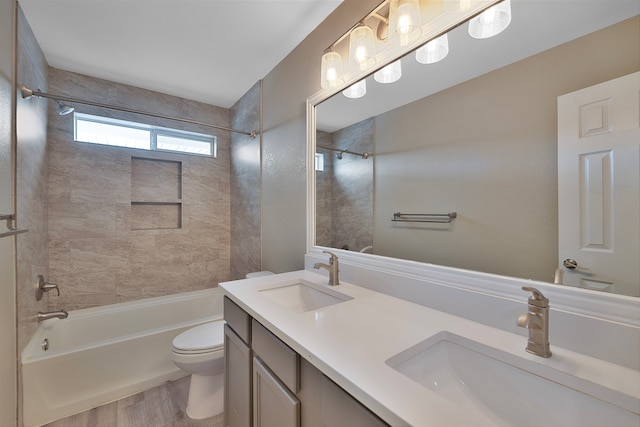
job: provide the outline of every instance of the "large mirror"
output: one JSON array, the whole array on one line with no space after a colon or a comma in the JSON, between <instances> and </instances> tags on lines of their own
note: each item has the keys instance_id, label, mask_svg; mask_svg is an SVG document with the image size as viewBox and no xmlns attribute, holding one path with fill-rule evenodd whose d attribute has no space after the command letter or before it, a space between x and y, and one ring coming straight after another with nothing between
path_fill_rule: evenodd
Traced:
<instances>
[{"instance_id":1,"label":"large mirror","mask_svg":"<svg viewBox=\"0 0 640 427\"><path fill-rule=\"evenodd\" d=\"M315 105L316 153L315 245L535 280L560 283L575 270L563 267L558 249L557 97L590 86L640 70L640 7L635 0L590 0L580 2L579 9L574 1L516 0L511 2L513 19L510 26L496 37L480 40L469 37L466 24L448 32L449 54L443 61L427 65L418 63L413 52L402 58L402 78L391 84L379 84L371 75L366 78L366 95L355 100L338 93ZM640 297L640 284L635 283L632 290L621 293Z\"/></svg>"}]
</instances>

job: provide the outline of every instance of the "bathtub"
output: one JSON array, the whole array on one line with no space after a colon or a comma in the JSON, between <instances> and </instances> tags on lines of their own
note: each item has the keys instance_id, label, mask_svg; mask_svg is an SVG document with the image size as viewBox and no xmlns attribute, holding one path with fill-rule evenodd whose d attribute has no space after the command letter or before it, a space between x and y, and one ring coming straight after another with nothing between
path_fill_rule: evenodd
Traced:
<instances>
[{"instance_id":1,"label":"bathtub","mask_svg":"<svg viewBox=\"0 0 640 427\"><path fill-rule=\"evenodd\" d=\"M70 311L67 319L52 319L42 322L22 354L23 414L25 427L36 426L87 410L154 387L164 382L180 378L188 374L177 368L170 358L171 343L174 337L188 328L205 322L223 319L223 290L218 288L204 290L116 304L94 308ZM43 350L43 341L48 340L48 350Z\"/></svg>"}]
</instances>

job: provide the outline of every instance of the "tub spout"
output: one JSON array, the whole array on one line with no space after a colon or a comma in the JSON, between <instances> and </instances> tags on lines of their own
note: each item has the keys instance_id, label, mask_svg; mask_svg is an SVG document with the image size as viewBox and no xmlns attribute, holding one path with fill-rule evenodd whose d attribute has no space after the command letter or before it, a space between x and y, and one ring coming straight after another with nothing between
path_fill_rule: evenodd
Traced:
<instances>
[{"instance_id":1,"label":"tub spout","mask_svg":"<svg viewBox=\"0 0 640 427\"><path fill-rule=\"evenodd\" d=\"M64 319L68 317L68 312L63 309L58 311L44 312L38 312L37 318L39 323L40 322L53 318L55 318Z\"/></svg>"}]
</instances>

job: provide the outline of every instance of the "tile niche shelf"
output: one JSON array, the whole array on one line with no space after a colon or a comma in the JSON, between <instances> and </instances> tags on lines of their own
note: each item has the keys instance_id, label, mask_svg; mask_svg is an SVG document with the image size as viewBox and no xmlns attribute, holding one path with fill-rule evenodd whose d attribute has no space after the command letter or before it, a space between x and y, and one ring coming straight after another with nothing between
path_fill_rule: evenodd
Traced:
<instances>
[{"instance_id":1,"label":"tile niche shelf","mask_svg":"<svg viewBox=\"0 0 640 427\"><path fill-rule=\"evenodd\" d=\"M182 162L176 161L131 157L131 230L147 230L178 229L182 228Z\"/></svg>"}]
</instances>

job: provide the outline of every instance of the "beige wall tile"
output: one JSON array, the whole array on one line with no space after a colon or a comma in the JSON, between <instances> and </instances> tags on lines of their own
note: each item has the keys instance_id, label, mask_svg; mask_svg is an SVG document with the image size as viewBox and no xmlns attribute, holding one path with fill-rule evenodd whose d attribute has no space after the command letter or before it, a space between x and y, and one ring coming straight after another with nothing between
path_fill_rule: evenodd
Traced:
<instances>
[{"instance_id":1,"label":"beige wall tile","mask_svg":"<svg viewBox=\"0 0 640 427\"><path fill-rule=\"evenodd\" d=\"M230 204L229 173L229 136L227 132L91 107L78 106L77 111L88 113L206 133L215 132L218 138L218 158L210 158L100 146L74 142L69 116L49 115L50 161L48 225L50 242L48 246L50 269L55 273L64 296L53 304L60 307L65 302L76 308L126 301L199 289L217 285L218 281L229 280ZM100 94L103 102L228 126L229 112L225 109L77 74L49 68L50 91L72 97L87 98L87 93ZM100 274L103 281L93 291L90 284L81 280ZM173 201L176 205L131 205L135 201L152 202ZM177 228L177 210L181 211L181 227Z\"/></svg>"}]
</instances>

